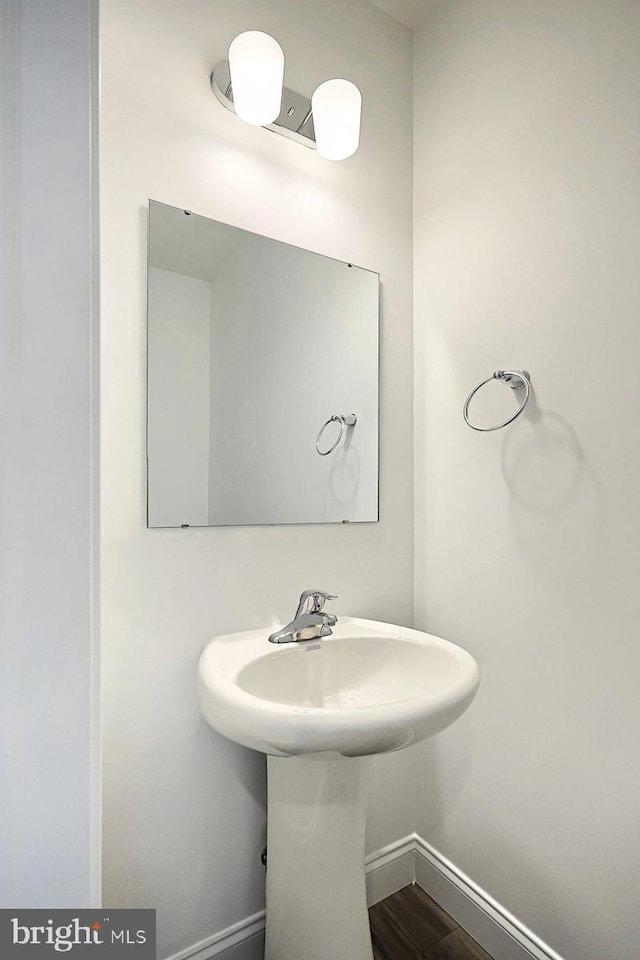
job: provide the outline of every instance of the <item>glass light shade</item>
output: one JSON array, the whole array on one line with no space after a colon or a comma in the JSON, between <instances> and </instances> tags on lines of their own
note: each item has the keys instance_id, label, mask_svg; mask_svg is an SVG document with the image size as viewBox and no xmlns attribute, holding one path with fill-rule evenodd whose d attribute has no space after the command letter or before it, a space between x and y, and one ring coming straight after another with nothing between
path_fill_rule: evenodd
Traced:
<instances>
[{"instance_id":1,"label":"glass light shade","mask_svg":"<svg viewBox=\"0 0 640 960\"><path fill-rule=\"evenodd\" d=\"M342 79L332 79L319 84L312 96L312 109L317 151L323 157L330 160L341 160L347 158L356 152L359 144L362 97L358 87L350 81Z\"/></svg>"},{"instance_id":2,"label":"glass light shade","mask_svg":"<svg viewBox=\"0 0 640 960\"><path fill-rule=\"evenodd\" d=\"M229 48L229 62L234 106L237 114L241 119L250 124L261 126L271 123L278 117L281 107L284 67L284 54L278 42L268 34L257 31L247 31L235 37Z\"/></svg>"}]
</instances>

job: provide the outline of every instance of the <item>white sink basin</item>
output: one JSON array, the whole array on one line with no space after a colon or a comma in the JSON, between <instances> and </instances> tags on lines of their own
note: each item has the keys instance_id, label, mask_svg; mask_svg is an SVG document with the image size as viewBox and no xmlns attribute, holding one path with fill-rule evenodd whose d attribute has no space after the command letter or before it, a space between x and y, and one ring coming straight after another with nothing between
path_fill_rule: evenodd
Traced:
<instances>
[{"instance_id":1,"label":"white sink basin","mask_svg":"<svg viewBox=\"0 0 640 960\"><path fill-rule=\"evenodd\" d=\"M341 617L329 638L289 644L271 644L266 640L273 627L216 637L206 648L199 662L199 692L203 712L211 727L235 742L272 756L289 756L326 752L352 757L398 750L438 732L458 718L472 701L479 683L479 669L473 657L455 644L429 634L381 622Z\"/></svg>"},{"instance_id":2,"label":"white sink basin","mask_svg":"<svg viewBox=\"0 0 640 960\"><path fill-rule=\"evenodd\" d=\"M401 749L445 728L462 714L474 697L479 681L479 668L470 654L453 644L429 634L381 622L341 617L329 638L281 645L267 642L273 627L216 637L205 649L199 663L199 696L204 716L214 729L233 741L268 755L268 842L266 960L300 960L302 948L306 960L373 960L367 909L364 866L366 789L365 755Z\"/></svg>"}]
</instances>

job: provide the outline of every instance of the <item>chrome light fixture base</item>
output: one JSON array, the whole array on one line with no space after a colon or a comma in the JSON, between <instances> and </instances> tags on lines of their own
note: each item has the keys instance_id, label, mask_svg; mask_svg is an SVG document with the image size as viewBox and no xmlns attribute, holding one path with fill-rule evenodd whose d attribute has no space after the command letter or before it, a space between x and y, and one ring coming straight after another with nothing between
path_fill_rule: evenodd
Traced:
<instances>
[{"instance_id":1,"label":"chrome light fixture base","mask_svg":"<svg viewBox=\"0 0 640 960\"><path fill-rule=\"evenodd\" d=\"M281 111L274 123L268 124L264 128L284 136L310 148L315 149L316 143L310 99L289 89L284 86L283 90ZM233 95L228 61L221 61L213 70L210 77L210 82L213 93L221 104L231 112L236 113L233 101Z\"/></svg>"}]
</instances>

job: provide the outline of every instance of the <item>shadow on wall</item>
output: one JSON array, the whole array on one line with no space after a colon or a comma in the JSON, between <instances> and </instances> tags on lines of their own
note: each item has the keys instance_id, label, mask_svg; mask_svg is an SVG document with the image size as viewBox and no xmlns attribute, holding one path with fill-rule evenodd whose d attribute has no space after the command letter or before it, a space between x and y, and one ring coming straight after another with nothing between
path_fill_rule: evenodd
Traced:
<instances>
[{"instance_id":1,"label":"shadow on wall","mask_svg":"<svg viewBox=\"0 0 640 960\"><path fill-rule=\"evenodd\" d=\"M446 820L450 801L444 798L455 798L470 790L477 728L467 715L465 722L456 725L416 745L416 768L420 770L424 780L424 785L420 795L426 798L424 810L419 813L418 820L425 840L437 846L436 838L441 833L443 824ZM448 749L449 740L455 740L455 752ZM482 679L476 698L482 696ZM440 759L441 755L446 755L446 765ZM446 772L446 783L443 781Z\"/></svg>"},{"instance_id":2,"label":"shadow on wall","mask_svg":"<svg viewBox=\"0 0 640 960\"><path fill-rule=\"evenodd\" d=\"M360 460L358 452L352 445L352 431L347 430L344 441L338 448L332 461L329 478L329 487L325 494L324 510L328 515L330 506L340 504L344 509L345 516L352 512L354 504L360 484Z\"/></svg>"},{"instance_id":3,"label":"shadow on wall","mask_svg":"<svg viewBox=\"0 0 640 960\"><path fill-rule=\"evenodd\" d=\"M513 528L524 555L549 578L550 571L562 580L571 582L584 576L585 569L598 557L605 528L604 506L600 484L587 460L578 436L569 422L558 414L539 407L533 395L527 409L505 435L501 450L501 467L511 498Z\"/></svg>"}]
</instances>

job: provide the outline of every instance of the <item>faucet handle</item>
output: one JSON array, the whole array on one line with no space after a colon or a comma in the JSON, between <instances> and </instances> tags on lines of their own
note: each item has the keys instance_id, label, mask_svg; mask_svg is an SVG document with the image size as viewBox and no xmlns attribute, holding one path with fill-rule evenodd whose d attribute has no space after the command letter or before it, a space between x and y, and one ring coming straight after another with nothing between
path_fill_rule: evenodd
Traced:
<instances>
[{"instance_id":1,"label":"faucet handle","mask_svg":"<svg viewBox=\"0 0 640 960\"><path fill-rule=\"evenodd\" d=\"M304 613L318 613L322 611L325 602L337 599L337 596L320 590L306 590L301 594L295 618L299 617Z\"/></svg>"}]
</instances>

